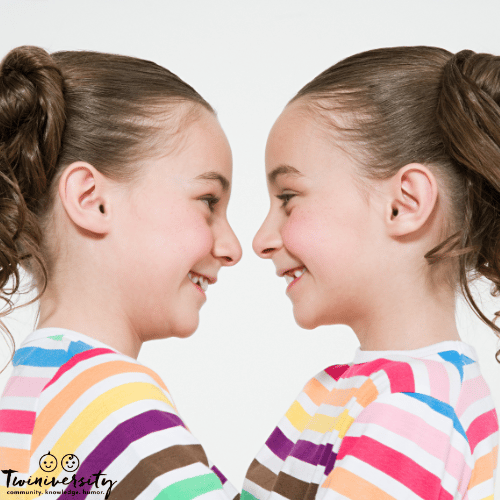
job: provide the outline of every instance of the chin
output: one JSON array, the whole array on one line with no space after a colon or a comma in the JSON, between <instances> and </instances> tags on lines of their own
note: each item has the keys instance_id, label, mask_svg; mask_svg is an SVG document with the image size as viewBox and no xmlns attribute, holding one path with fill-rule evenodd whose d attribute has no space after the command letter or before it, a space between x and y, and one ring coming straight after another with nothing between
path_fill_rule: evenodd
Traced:
<instances>
[{"instance_id":1,"label":"chin","mask_svg":"<svg viewBox=\"0 0 500 500\"><path fill-rule=\"evenodd\" d=\"M199 324L199 316L197 315L196 319L191 322L186 322L182 324L176 325L172 332L171 336L182 338L187 338L193 335L197 329Z\"/></svg>"},{"instance_id":2,"label":"chin","mask_svg":"<svg viewBox=\"0 0 500 500\"><path fill-rule=\"evenodd\" d=\"M298 326L304 329L309 330L315 329L317 327L322 325L322 323L318 321L318 318L312 314L305 314L298 311L294 308L294 318Z\"/></svg>"}]
</instances>

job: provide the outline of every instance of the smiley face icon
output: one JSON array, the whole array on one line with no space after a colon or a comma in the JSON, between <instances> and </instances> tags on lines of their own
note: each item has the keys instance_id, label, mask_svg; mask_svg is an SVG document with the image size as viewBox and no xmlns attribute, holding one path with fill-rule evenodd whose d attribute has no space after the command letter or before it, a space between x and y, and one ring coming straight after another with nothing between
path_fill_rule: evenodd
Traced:
<instances>
[{"instance_id":1,"label":"smiley face icon","mask_svg":"<svg viewBox=\"0 0 500 500\"><path fill-rule=\"evenodd\" d=\"M73 472L77 470L80 464L79 465L79 460L77 456L72 454L67 454L62 458L61 463L62 466L65 471L69 472Z\"/></svg>"},{"instance_id":2,"label":"smiley face icon","mask_svg":"<svg viewBox=\"0 0 500 500\"><path fill-rule=\"evenodd\" d=\"M55 456L50 453L50 450L49 453L45 455L42 456L39 462L39 465L41 469L45 472L51 472L55 470L57 466L57 460Z\"/></svg>"}]
</instances>

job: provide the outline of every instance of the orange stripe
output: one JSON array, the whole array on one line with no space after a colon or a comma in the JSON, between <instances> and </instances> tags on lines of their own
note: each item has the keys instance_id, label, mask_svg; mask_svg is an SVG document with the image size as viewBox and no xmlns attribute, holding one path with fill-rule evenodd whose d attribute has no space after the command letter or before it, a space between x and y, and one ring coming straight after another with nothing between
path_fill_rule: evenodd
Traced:
<instances>
[{"instance_id":1,"label":"orange stripe","mask_svg":"<svg viewBox=\"0 0 500 500\"><path fill-rule=\"evenodd\" d=\"M328 389L325 388L317 379L313 378L309 382L304 389L305 394L310 398L312 402L318 406L322 404L329 393Z\"/></svg>"},{"instance_id":2,"label":"orange stripe","mask_svg":"<svg viewBox=\"0 0 500 500\"><path fill-rule=\"evenodd\" d=\"M8 469L12 469L17 471L21 473L28 473L29 471L30 455L29 450L3 447L0 447L0 470Z\"/></svg>"},{"instance_id":3,"label":"orange stripe","mask_svg":"<svg viewBox=\"0 0 500 500\"><path fill-rule=\"evenodd\" d=\"M344 407L348 402L355 394L359 389L357 388L351 388L349 389L334 389L329 396L325 402L327 404L339 407Z\"/></svg>"},{"instance_id":4,"label":"orange stripe","mask_svg":"<svg viewBox=\"0 0 500 500\"><path fill-rule=\"evenodd\" d=\"M47 406L43 409L36 420L32 438L31 449L32 453L36 450L48 433L71 406L84 392L97 383L107 378L117 374L138 372L148 374L165 390L167 390L166 386L157 374L150 369L146 367L125 361L112 361L92 367L83 372L73 379L70 383L54 396Z\"/></svg>"},{"instance_id":5,"label":"orange stripe","mask_svg":"<svg viewBox=\"0 0 500 500\"><path fill-rule=\"evenodd\" d=\"M321 487L327 488L339 493L352 500L374 499L381 500L395 500L395 498L369 482L353 473L341 467L335 467Z\"/></svg>"},{"instance_id":6,"label":"orange stripe","mask_svg":"<svg viewBox=\"0 0 500 500\"><path fill-rule=\"evenodd\" d=\"M470 490L475 486L483 482L493 478L494 473L497 463L498 446L496 446L492 451L478 459L475 463L474 467L469 484L468 489Z\"/></svg>"},{"instance_id":7,"label":"orange stripe","mask_svg":"<svg viewBox=\"0 0 500 500\"><path fill-rule=\"evenodd\" d=\"M357 401L361 406L365 408L378 397L379 393L377 388L373 381L369 377L362 385L359 389L359 393L356 397Z\"/></svg>"}]
</instances>

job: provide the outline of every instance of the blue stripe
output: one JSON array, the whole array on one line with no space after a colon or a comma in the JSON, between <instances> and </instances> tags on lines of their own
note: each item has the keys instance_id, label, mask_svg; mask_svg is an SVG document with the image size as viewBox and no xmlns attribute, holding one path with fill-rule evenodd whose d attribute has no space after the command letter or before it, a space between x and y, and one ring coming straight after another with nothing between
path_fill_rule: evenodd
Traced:
<instances>
[{"instance_id":1,"label":"blue stripe","mask_svg":"<svg viewBox=\"0 0 500 500\"><path fill-rule=\"evenodd\" d=\"M433 397L418 393L402 392L406 395L414 398L421 401L426 404L435 411L452 420L454 428L468 441L466 434L452 406L449 405Z\"/></svg>"},{"instance_id":2,"label":"blue stripe","mask_svg":"<svg viewBox=\"0 0 500 500\"><path fill-rule=\"evenodd\" d=\"M454 350L448 350L450 351L445 351L438 353L441 358L453 364L458 370L460 375L461 381L463 381L463 366L474 363L474 360L468 357L463 354L461 354Z\"/></svg>"},{"instance_id":3,"label":"blue stripe","mask_svg":"<svg viewBox=\"0 0 500 500\"><path fill-rule=\"evenodd\" d=\"M71 340L67 351L63 349L46 349L38 347L24 347L17 350L12 361L14 366L22 365L40 367L60 367L74 356L79 353L93 348L94 347L81 341L75 342Z\"/></svg>"}]
</instances>

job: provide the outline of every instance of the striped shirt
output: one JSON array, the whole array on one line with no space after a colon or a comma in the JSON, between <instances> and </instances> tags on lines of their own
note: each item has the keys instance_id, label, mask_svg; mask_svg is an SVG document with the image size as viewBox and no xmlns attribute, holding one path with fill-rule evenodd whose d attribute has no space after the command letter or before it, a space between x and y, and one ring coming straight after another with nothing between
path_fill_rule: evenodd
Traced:
<instances>
[{"instance_id":1,"label":"striped shirt","mask_svg":"<svg viewBox=\"0 0 500 500\"><path fill-rule=\"evenodd\" d=\"M205 500L225 500L238 498L237 492L216 467L209 462L200 444L185 426L164 383L158 375L132 358L117 352L102 343L83 334L60 328L43 328L30 334L15 354L13 361L14 369L0 401L0 499L12 499L15 491L22 490L22 498L75 498L83 499L90 495L101 494L98 498L127 499L189 500L200 497Z\"/></svg>"},{"instance_id":2,"label":"striped shirt","mask_svg":"<svg viewBox=\"0 0 500 500\"><path fill-rule=\"evenodd\" d=\"M411 351L362 351L358 348L352 364L332 366L321 372L308 383L277 426L250 466L244 482L241 500L311 500L366 499L389 500L397 499L420 500L493 500L494 480L498 449L498 420L488 386L481 375L474 348L460 341L447 341Z\"/></svg>"}]
</instances>

